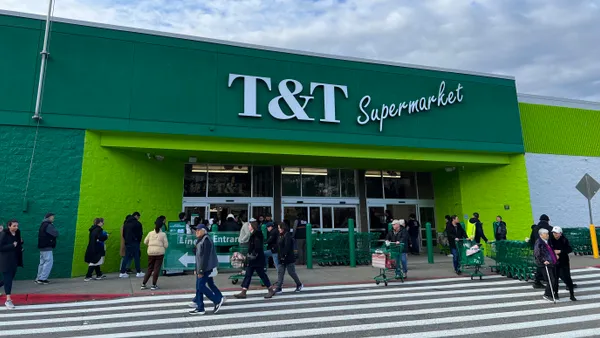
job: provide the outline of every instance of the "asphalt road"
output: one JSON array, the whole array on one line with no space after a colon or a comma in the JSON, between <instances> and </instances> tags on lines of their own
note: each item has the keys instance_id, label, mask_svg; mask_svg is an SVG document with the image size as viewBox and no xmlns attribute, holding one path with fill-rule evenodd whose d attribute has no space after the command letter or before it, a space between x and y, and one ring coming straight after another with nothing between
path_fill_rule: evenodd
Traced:
<instances>
[{"instance_id":1,"label":"asphalt road","mask_svg":"<svg viewBox=\"0 0 600 338\"><path fill-rule=\"evenodd\" d=\"M23 306L11 311L0 309L0 336L21 337L33 336L54 337L236 337L242 338L295 337L430 337L539 337L557 333L561 337L600 337L600 268L573 270L573 278L580 287L575 291L579 301L571 302L563 284L560 288L561 300L556 304L542 299L543 290L534 290L530 284L498 276L487 276L482 280L471 280L467 277L392 283L388 286L371 284L330 286L305 288L302 293L295 293L290 289L270 300L263 299L264 290L251 291L247 300L238 300L225 293L228 298L220 313L215 315L211 314L212 305L207 303L207 313L202 316L190 316L188 306L193 294L135 297L106 301Z\"/></svg>"}]
</instances>

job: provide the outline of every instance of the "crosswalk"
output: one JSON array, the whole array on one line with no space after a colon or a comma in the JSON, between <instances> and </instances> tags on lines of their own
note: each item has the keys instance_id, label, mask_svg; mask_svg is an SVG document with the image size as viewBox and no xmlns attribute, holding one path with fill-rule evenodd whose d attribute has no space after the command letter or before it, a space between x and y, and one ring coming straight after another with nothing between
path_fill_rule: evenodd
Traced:
<instances>
[{"instance_id":1,"label":"crosswalk","mask_svg":"<svg viewBox=\"0 0 600 338\"><path fill-rule=\"evenodd\" d=\"M535 290L527 283L495 275L486 276L483 280L471 280L467 277L412 281L377 286L373 283L368 284L307 287L300 293L293 293L291 289L285 289L283 294L268 300L263 299L264 290L251 290L247 299L239 300L232 297L233 293L225 293L228 298L218 315L211 315L212 304L206 304L208 312L202 316L190 316L188 305L194 295L188 294L146 296L103 301L23 306L11 311L0 309L0 336L21 337L33 336L56 337L206 337L264 338L273 337L430 337L479 337L483 334L498 337L540 337L556 333L563 337L592 337L600 335L600 268L586 268L572 271L574 281L579 285L576 291L578 302L571 302L563 285L560 290L561 299L556 305L541 298L543 290Z\"/></svg>"}]
</instances>

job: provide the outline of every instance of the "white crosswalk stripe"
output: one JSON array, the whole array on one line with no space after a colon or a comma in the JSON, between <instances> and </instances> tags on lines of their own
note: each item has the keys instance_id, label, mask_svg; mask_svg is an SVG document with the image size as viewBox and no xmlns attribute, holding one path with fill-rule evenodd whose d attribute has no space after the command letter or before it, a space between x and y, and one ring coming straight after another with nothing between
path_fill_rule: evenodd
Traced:
<instances>
[{"instance_id":1,"label":"white crosswalk stripe","mask_svg":"<svg viewBox=\"0 0 600 338\"><path fill-rule=\"evenodd\" d=\"M541 298L543 290L536 290L528 283L493 275L481 281L467 278L451 278L393 283L386 287L372 284L307 287L300 293L287 292L270 300L263 299L264 290L250 291L248 299L239 300L232 297L233 293L224 293L229 298L219 314L212 315L212 304L205 302L207 313L202 316L189 316L187 307L193 294L135 297L113 300L75 303L22 306L12 311L0 310L0 336L21 337L42 335L46 337L170 337L174 336L255 338L280 337L445 337L490 334L501 337L541 337L551 333L566 337L597 337L600 311L600 268L573 269L573 278L578 285L576 295L579 301L571 303L563 284L560 289L561 300L555 305Z\"/></svg>"}]
</instances>

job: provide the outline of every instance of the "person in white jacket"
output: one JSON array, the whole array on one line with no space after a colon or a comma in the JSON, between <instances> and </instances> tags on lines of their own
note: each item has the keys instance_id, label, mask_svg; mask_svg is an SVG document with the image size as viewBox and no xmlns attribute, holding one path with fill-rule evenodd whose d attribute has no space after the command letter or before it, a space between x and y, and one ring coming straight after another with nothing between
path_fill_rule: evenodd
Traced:
<instances>
[{"instance_id":1,"label":"person in white jacket","mask_svg":"<svg viewBox=\"0 0 600 338\"><path fill-rule=\"evenodd\" d=\"M240 234L238 239L240 250L242 254L246 255L248 251L249 241L251 234L249 228L249 226L250 222L254 222L257 221L253 218L251 218L248 222L244 222L243 225L240 230ZM242 273L245 273L245 270L242 270Z\"/></svg>"},{"instance_id":2,"label":"person in white jacket","mask_svg":"<svg viewBox=\"0 0 600 338\"><path fill-rule=\"evenodd\" d=\"M161 231L165 223L166 217L164 216L159 216L155 222L155 229L146 235L144 242L148 247L147 251L148 257L148 270L144 278L141 288L143 290L147 289L146 285L151 275L153 278L151 290L157 290L158 288L157 283L164 258L165 253L168 246L168 242L166 234Z\"/></svg>"}]
</instances>

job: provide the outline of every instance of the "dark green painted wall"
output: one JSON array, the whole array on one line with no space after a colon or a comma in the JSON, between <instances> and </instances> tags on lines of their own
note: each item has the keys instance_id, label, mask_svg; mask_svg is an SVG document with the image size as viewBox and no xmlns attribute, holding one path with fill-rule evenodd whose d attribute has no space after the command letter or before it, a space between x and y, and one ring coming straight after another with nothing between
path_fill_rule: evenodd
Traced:
<instances>
[{"instance_id":1,"label":"dark green painted wall","mask_svg":"<svg viewBox=\"0 0 600 338\"><path fill-rule=\"evenodd\" d=\"M523 148L515 85L513 80L321 58L97 28L55 22L52 26L49 58L42 113L44 126L105 130L134 131L319 142L483 151L522 152ZM9 54L10 63L1 62L0 93L0 124L30 124L35 90L36 67L43 31L39 20L0 16L0 31L2 54ZM311 81L347 86L348 99L338 89L335 96L338 124L318 122L323 116L324 96L321 87L314 92L314 97L306 106L306 113L316 121L277 120L270 116L267 107L270 101L279 95L278 84L283 79L296 79L304 88L298 95L310 95ZM366 112L389 105L437 95L441 81L446 81L446 94L461 84L464 98L461 103L408 115L387 119L381 132L377 121L361 127L357 122L360 112L359 103L365 95L370 95L372 101ZM271 78L271 91L263 84L258 85L257 108L261 118L238 117L243 108L243 81L237 80L228 88L228 78L230 73L267 77ZM284 100L280 100L280 106L285 112L290 113ZM18 79L16 87L12 87L12 79Z\"/></svg>"},{"instance_id":2,"label":"dark green painted wall","mask_svg":"<svg viewBox=\"0 0 600 338\"><path fill-rule=\"evenodd\" d=\"M59 231L58 245L54 252L54 266L51 277L71 277L71 271L79 195L85 131L54 128L40 128L37 141L27 196L28 204L27 211L23 211L23 202L36 130L36 127L10 126L0 126L0 154L2 154L2 162L0 166L0 222L4 224L10 219L18 219L25 240L24 262L25 268L18 271L18 279L31 279L35 278L39 261L39 252L37 248L37 232L46 212L52 212L56 214L55 224Z\"/></svg>"}]
</instances>

